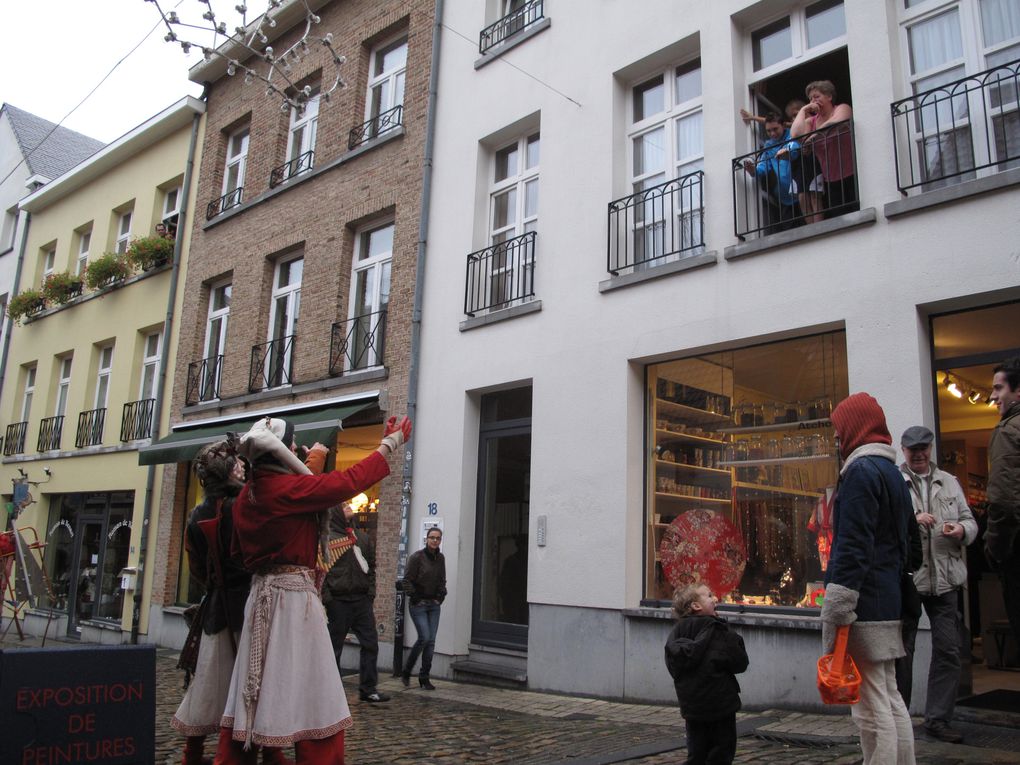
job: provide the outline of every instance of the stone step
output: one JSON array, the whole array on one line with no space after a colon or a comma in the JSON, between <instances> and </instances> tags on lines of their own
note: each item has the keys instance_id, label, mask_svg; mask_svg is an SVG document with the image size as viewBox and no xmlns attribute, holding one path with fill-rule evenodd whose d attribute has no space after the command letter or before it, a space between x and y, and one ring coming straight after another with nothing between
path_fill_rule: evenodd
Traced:
<instances>
[{"instance_id":1,"label":"stone step","mask_svg":"<svg viewBox=\"0 0 1020 765\"><path fill-rule=\"evenodd\" d=\"M469 659L455 662L451 666L454 679L459 681L492 686L522 689L527 687L527 674L525 669L501 665Z\"/></svg>"}]
</instances>

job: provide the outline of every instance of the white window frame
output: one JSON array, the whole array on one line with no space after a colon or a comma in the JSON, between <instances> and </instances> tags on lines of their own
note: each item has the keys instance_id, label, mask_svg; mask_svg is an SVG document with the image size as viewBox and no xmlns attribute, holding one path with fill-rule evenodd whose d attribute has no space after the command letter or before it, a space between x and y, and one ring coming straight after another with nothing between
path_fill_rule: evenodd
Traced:
<instances>
[{"instance_id":1,"label":"white window frame","mask_svg":"<svg viewBox=\"0 0 1020 765\"><path fill-rule=\"evenodd\" d=\"M541 130L528 130L513 141L502 145L492 153L488 202L488 246L492 247L538 229L540 193ZM489 293L487 304L501 309L518 302L493 298L499 293L507 297L507 284L534 285L534 251L519 247L507 251L505 260L499 265L494 252L487 288ZM500 155L509 150L515 150L517 155L517 172L497 180ZM506 208L512 211L513 219L502 225L497 223L498 200L512 193L515 202ZM529 213L527 209L529 186L536 189L535 209ZM537 161L530 165L529 149L533 141L537 144ZM527 293L533 291L525 286L519 292Z\"/></svg>"},{"instance_id":2,"label":"white window frame","mask_svg":"<svg viewBox=\"0 0 1020 765\"><path fill-rule=\"evenodd\" d=\"M144 334L142 348L142 360L138 400L156 399L160 364L162 357L162 330ZM150 353L150 343L154 338L155 344L155 351ZM145 395L147 385L150 389L149 395Z\"/></svg>"},{"instance_id":3,"label":"white window frame","mask_svg":"<svg viewBox=\"0 0 1020 765\"><path fill-rule=\"evenodd\" d=\"M379 350L384 340L379 334L385 326L380 312L388 308L391 285L393 250L392 244L395 234L395 223L391 221L357 231L356 246L348 305L348 350L345 366L349 369L361 369L379 366L384 362ZM370 254L371 235L390 228L390 248L374 255ZM374 336L375 344L366 354L365 364L354 363L360 355L359 344L365 336ZM365 305L359 302L359 286L361 278L371 282L370 293ZM370 324L363 328L361 318L366 316Z\"/></svg>"},{"instance_id":4,"label":"white window frame","mask_svg":"<svg viewBox=\"0 0 1020 765\"><path fill-rule=\"evenodd\" d=\"M1020 46L1020 36L992 45L985 45L979 0L928 0L907 8L905 0L898 0L900 19L901 58L906 81L906 89L909 94L930 89L941 84L977 74L995 65L987 63L989 58L1005 50ZM953 12L957 13L962 55L925 70L914 72L910 39L911 28ZM987 115L989 120L1009 112L981 102L981 91L972 91L967 98L967 118L957 118L955 124L958 129L970 127L973 164L985 164L985 159L994 163L994 141L985 140L995 132L991 124L974 127L969 115ZM926 131L923 136L917 129L916 121L911 120L910 151L916 161L921 161L917 155L918 141L935 137L935 130ZM972 176L964 174L952 180L958 181L971 177L982 177L995 174L999 171L994 165L976 172ZM936 82L930 81L940 75L952 75ZM924 80L929 81L925 86L918 86ZM941 185L941 181L934 181L933 185ZM962 67L963 72L953 72ZM933 117L927 123L935 123ZM1020 57L1019 48L1015 57ZM948 103L949 108L958 108Z\"/></svg>"},{"instance_id":5,"label":"white window frame","mask_svg":"<svg viewBox=\"0 0 1020 765\"><path fill-rule=\"evenodd\" d=\"M19 210L17 205L15 205L4 212L2 232L0 232L0 252L3 252L14 247Z\"/></svg>"},{"instance_id":6,"label":"white window frame","mask_svg":"<svg viewBox=\"0 0 1020 765\"><path fill-rule=\"evenodd\" d=\"M232 281L215 283L210 286L205 337L202 377L199 381L199 401L215 400L219 396L205 395L209 392L215 391L219 374L220 356L225 354L225 349L232 294ZM217 297L219 293L223 295L223 306L217 308Z\"/></svg>"},{"instance_id":7,"label":"white window frame","mask_svg":"<svg viewBox=\"0 0 1020 765\"><path fill-rule=\"evenodd\" d=\"M122 254L126 252L130 242L133 213L132 209L119 214L117 224L117 233L114 250L117 254Z\"/></svg>"},{"instance_id":8,"label":"white window frame","mask_svg":"<svg viewBox=\"0 0 1020 765\"><path fill-rule=\"evenodd\" d=\"M267 343L296 335L300 309L300 300L303 277L303 254L278 261L274 269L273 283ZM301 261L301 277L295 282L290 281L285 285L279 286L282 271L285 266L293 266L297 261ZM280 349L277 361L281 369L292 369L292 358L293 344ZM263 383L265 387L272 387L271 374L274 368L272 364L265 364ZM278 332L277 327L281 304L285 306L285 323ZM281 385L290 384L282 382L281 376Z\"/></svg>"},{"instance_id":9,"label":"white window frame","mask_svg":"<svg viewBox=\"0 0 1020 765\"><path fill-rule=\"evenodd\" d=\"M113 360L114 346L110 344L97 348L97 373L94 403L94 409L106 409L108 404L110 382Z\"/></svg>"},{"instance_id":10,"label":"white window frame","mask_svg":"<svg viewBox=\"0 0 1020 765\"><path fill-rule=\"evenodd\" d=\"M704 169L704 120L703 116L704 84L700 55L684 59L633 83L628 92L627 113L629 126L627 134L628 189L631 194L645 190L645 184L662 175L658 182L649 184L648 189ZM643 241L641 251L643 255L635 264L654 259L659 264L702 252L704 247L691 248L667 257L660 257L665 245L657 232L664 230L664 222L655 211L655 205L651 204L636 211L630 236L635 240L634 251L636 258L638 251L636 240L640 236ZM653 134L661 129L664 140L662 168L635 173L637 141ZM663 92L663 107L662 111L635 119L637 90L661 77ZM696 118L701 120L701 150L679 156L678 127L681 123ZM671 214L678 219L679 231L686 225L690 230L691 241L702 237L702 232L694 227L703 226L702 210L674 204ZM697 70L700 86L698 95L682 101L678 101L678 84L681 74ZM670 195L674 202L683 202L683 194Z\"/></svg>"},{"instance_id":11,"label":"white window frame","mask_svg":"<svg viewBox=\"0 0 1020 765\"><path fill-rule=\"evenodd\" d=\"M78 249L76 265L76 273L80 276L84 274L88 264L88 259L90 254L91 244L92 228L87 229L78 233Z\"/></svg>"},{"instance_id":12,"label":"white window frame","mask_svg":"<svg viewBox=\"0 0 1020 765\"><path fill-rule=\"evenodd\" d=\"M182 186L175 186L165 190L163 204L163 212L161 220L165 223L177 217L180 212ZM173 203L171 205L171 199L173 199Z\"/></svg>"},{"instance_id":13,"label":"white window frame","mask_svg":"<svg viewBox=\"0 0 1020 765\"><path fill-rule=\"evenodd\" d=\"M58 381L54 413L54 416L65 416L70 388L73 357L66 356L59 359L58 372Z\"/></svg>"},{"instance_id":14,"label":"white window frame","mask_svg":"<svg viewBox=\"0 0 1020 765\"><path fill-rule=\"evenodd\" d=\"M320 97L317 87L303 109L291 108L290 126L288 136L287 162L292 162L309 151L314 152L316 144ZM294 177L313 168L314 158L314 154L292 171L289 177Z\"/></svg>"},{"instance_id":15,"label":"white window frame","mask_svg":"<svg viewBox=\"0 0 1020 765\"><path fill-rule=\"evenodd\" d=\"M222 192L224 196L245 185L246 165L250 139L250 127L246 126L228 134L226 146L226 158L223 179ZM240 140L240 148L236 153L230 154L236 138ZM231 172L236 169L236 176L234 180L231 179Z\"/></svg>"},{"instance_id":16,"label":"white window frame","mask_svg":"<svg viewBox=\"0 0 1020 765\"><path fill-rule=\"evenodd\" d=\"M37 365L33 365L25 369L25 384L22 398L21 421L26 422L29 420L36 382L37 372Z\"/></svg>"},{"instance_id":17,"label":"white window frame","mask_svg":"<svg viewBox=\"0 0 1020 765\"><path fill-rule=\"evenodd\" d=\"M373 48L370 59L365 115L365 120L369 121L397 106L402 106L404 102L406 79L408 41L406 32ZM376 74L372 74L386 54L403 46L404 50L404 62L391 70L384 70ZM380 99L379 104L375 103L374 92L377 88L385 88L388 84L388 95L386 99ZM396 97L399 88L399 98Z\"/></svg>"},{"instance_id":18,"label":"white window frame","mask_svg":"<svg viewBox=\"0 0 1020 765\"><path fill-rule=\"evenodd\" d=\"M57 251L56 245L44 251L43 260L41 283L45 284L47 277L55 272L56 249Z\"/></svg>"},{"instance_id":19,"label":"white window frame","mask_svg":"<svg viewBox=\"0 0 1020 765\"><path fill-rule=\"evenodd\" d=\"M759 82L801 64L847 46L847 32L812 47L808 44L807 8L823 0L811 0L800 4L797 8L775 15L749 29L747 37L747 71L751 72L750 85ZM786 18L789 19L791 42L791 55L760 69L754 69L754 37L755 33ZM844 16L847 2L843 0Z\"/></svg>"}]
</instances>

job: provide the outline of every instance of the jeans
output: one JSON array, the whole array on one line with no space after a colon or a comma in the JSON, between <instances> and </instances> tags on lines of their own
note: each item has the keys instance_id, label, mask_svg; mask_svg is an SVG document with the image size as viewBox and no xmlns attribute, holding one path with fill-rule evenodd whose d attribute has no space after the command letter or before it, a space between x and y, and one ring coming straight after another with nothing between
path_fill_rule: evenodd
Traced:
<instances>
[{"instance_id":1,"label":"jeans","mask_svg":"<svg viewBox=\"0 0 1020 765\"><path fill-rule=\"evenodd\" d=\"M937 721L951 722L959 687L961 671L960 638L960 621L958 609L958 590L953 590L940 596L921 595L921 601L931 623L932 656L928 673L927 696L925 708L925 723ZM903 639L907 655L897 660L897 682L905 704L909 706L911 695L911 679L914 649L918 622L903 620Z\"/></svg>"},{"instance_id":2,"label":"jeans","mask_svg":"<svg viewBox=\"0 0 1020 765\"><path fill-rule=\"evenodd\" d=\"M1001 563L1000 570L1004 605L1014 639L1020 646L1020 533L1016 535L1010 555ZM1007 663L1004 655L1000 660L1003 664Z\"/></svg>"},{"instance_id":3,"label":"jeans","mask_svg":"<svg viewBox=\"0 0 1020 765\"><path fill-rule=\"evenodd\" d=\"M359 674L359 693L364 696L376 692L378 680L377 658L378 654L378 640L373 609L373 599L367 595L355 600L341 600L334 598L325 604L328 621L328 627L338 669L341 670L341 656L347 632L353 632L359 641L360 649Z\"/></svg>"},{"instance_id":4,"label":"jeans","mask_svg":"<svg viewBox=\"0 0 1020 765\"><path fill-rule=\"evenodd\" d=\"M418 634L417 639L404 666L404 675L410 675L417 660L421 654L421 665L419 673L419 678L428 678L430 674L436 637L438 630L441 606L437 602L415 604L410 606L410 615Z\"/></svg>"},{"instance_id":5,"label":"jeans","mask_svg":"<svg viewBox=\"0 0 1020 765\"><path fill-rule=\"evenodd\" d=\"M896 686L895 660L870 662L861 658L855 658L862 680L859 703L851 707L851 715L859 730L863 755L863 765L915 765L913 728L909 715Z\"/></svg>"},{"instance_id":6,"label":"jeans","mask_svg":"<svg viewBox=\"0 0 1020 765\"><path fill-rule=\"evenodd\" d=\"M736 718L735 713L718 720L707 721L699 720L686 720L686 738L688 755L684 765L730 765L734 760L737 742L736 727Z\"/></svg>"}]
</instances>

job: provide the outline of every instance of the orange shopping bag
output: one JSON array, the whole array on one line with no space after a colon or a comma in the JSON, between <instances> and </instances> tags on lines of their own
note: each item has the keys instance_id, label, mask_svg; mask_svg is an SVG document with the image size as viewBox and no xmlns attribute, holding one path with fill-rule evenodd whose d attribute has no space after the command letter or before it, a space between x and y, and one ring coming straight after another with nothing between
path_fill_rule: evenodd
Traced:
<instances>
[{"instance_id":1,"label":"orange shopping bag","mask_svg":"<svg viewBox=\"0 0 1020 765\"><path fill-rule=\"evenodd\" d=\"M837 628L834 651L819 658L817 665L817 683L823 704L856 704L860 698L861 677L858 669L852 658L846 651L850 625L844 625Z\"/></svg>"}]
</instances>

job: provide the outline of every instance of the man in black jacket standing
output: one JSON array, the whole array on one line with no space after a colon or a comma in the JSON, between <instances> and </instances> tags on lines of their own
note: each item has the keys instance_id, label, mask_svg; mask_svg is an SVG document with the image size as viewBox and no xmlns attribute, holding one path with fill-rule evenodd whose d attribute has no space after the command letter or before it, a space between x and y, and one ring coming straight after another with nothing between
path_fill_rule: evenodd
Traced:
<instances>
[{"instance_id":1,"label":"man in black jacket standing","mask_svg":"<svg viewBox=\"0 0 1020 765\"><path fill-rule=\"evenodd\" d=\"M326 609L330 636L339 670L344 642L348 632L354 632L360 644L359 696L362 701L377 703L389 701L389 695L377 691L378 675L377 663L378 643L374 613L375 583L375 551L373 543L363 531L355 528L354 509L349 503L344 503L342 508L332 510L330 521L330 554L339 556L328 572L323 587L323 601Z\"/></svg>"}]
</instances>

